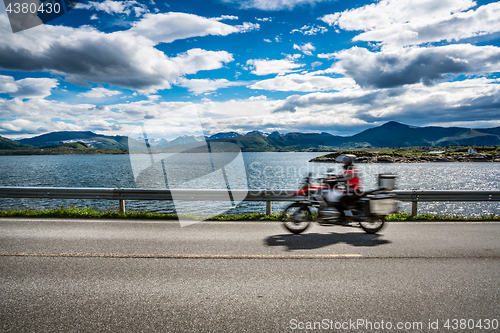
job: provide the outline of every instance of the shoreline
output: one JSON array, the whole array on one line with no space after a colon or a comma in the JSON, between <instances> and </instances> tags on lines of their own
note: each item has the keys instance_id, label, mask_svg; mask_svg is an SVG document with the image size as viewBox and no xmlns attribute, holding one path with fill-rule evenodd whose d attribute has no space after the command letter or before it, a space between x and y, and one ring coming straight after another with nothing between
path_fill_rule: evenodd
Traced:
<instances>
[{"instance_id":1,"label":"shoreline","mask_svg":"<svg viewBox=\"0 0 500 333\"><path fill-rule=\"evenodd\" d=\"M479 154L475 155L448 156L443 155L433 156L407 156L401 155L391 156L387 155L377 156L361 156L356 159L355 163L432 163L447 162L451 163L456 162L500 162L500 156L483 154ZM324 163L335 163L335 157L328 157L329 155L322 156L311 159L309 162Z\"/></svg>"}]
</instances>

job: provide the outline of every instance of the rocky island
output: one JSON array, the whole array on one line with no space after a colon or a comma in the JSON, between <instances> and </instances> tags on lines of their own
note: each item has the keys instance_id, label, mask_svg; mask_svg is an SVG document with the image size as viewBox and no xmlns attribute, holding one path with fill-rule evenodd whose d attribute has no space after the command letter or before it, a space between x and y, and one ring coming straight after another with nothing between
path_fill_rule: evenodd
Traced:
<instances>
[{"instance_id":1,"label":"rocky island","mask_svg":"<svg viewBox=\"0 0 500 333\"><path fill-rule=\"evenodd\" d=\"M500 162L500 153L491 154L489 153L440 153L442 154L430 153L402 152L378 152L380 153L361 151L343 151L329 154L311 159L310 162L314 162L331 163L335 162L335 158L340 155L349 154L357 155L356 163L421 163L444 162Z\"/></svg>"}]
</instances>

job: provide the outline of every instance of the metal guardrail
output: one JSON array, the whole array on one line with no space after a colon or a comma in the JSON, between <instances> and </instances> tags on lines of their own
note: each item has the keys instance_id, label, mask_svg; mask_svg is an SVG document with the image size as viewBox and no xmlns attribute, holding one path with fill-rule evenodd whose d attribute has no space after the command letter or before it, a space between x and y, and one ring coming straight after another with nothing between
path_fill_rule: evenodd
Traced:
<instances>
[{"instance_id":1,"label":"metal guardrail","mask_svg":"<svg viewBox=\"0 0 500 333\"><path fill-rule=\"evenodd\" d=\"M176 200L197 201L225 201L228 197L228 190L186 190L180 189L176 190L156 189L116 188L70 188L48 187L0 187L0 198L17 198L62 199L90 199L119 200L120 212L125 213L125 200L173 200L172 193L174 193ZM246 194L245 201L266 201L266 213L270 215L271 209L271 202L276 201L293 201L300 200L300 198L291 196L292 190L250 190L246 191L238 190L232 190L232 195L241 194Z\"/></svg>"},{"instance_id":2,"label":"metal guardrail","mask_svg":"<svg viewBox=\"0 0 500 333\"><path fill-rule=\"evenodd\" d=\"M398 200L403 201L408 201L412 202L412 216L417 216L418 202L448 201L460 202L471 201L482 201L487 202L500 201L500 191L484 191L462 190L396 190L391 192L397 195Z\"/></svg>"},{"instance_id":3,"label":"metal guardrail","mask_svg":"<svg viewBox=\"0 0 500 333\"><path fill-rule=\"evenodd\" d=\"M227 200L227 190L176 190L121 188L70 188L48 187L0 187L0 198L13 198L90 199L119 200L120 212L125 213L125 200L171 200L174 192L176 200L197 201L220 201ZM412 215L417 215L418 202L445 201L474 201L495 202L500 201L500 191L462 191L448 190L444 191L436 190L396 190L390 192L396 194L398 200L412 202ZM294 190L249 190L244 201L266 201L266 214L271 214L271 202L276 201L299 201L301 197L290 196ZM232 190L233 195L238 193L242 194L248 191Z\"/></svg>"}]
</instances>

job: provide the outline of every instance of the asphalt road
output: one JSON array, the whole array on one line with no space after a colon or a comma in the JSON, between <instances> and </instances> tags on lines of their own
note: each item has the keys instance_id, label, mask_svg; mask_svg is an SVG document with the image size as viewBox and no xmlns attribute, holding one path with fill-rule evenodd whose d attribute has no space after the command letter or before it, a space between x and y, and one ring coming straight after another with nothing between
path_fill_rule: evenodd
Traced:
<instances>
[{"instance_id":1,"label":"asphalt road","mask_svg":"<svg viewBox=\"0 0 500 333\"><path fill-rule=\"evenodd\" d=\"M391 223L378 235L366 235L361 229L349 227L312 227L303 235L289 235L277 222L203 222L182 228L176 222L123 221L0 219L0 332L280 332L287 331L374 332L500 332L500 223Z\"/></svg>"}]
</instances>

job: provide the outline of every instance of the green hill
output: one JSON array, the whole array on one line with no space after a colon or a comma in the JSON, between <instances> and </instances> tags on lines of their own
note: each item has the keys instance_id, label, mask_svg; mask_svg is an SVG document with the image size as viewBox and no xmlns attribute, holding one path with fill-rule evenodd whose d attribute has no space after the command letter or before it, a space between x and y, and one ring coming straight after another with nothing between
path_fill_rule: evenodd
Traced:
<instances>
[{"instance_id":1,"label":"green hill","mask_svg":"<svg viewBox=\"0 0 500 333\"><path fill-rule=\"evenodd\" d=\"M24 144L18 142L10 139L6 138L0 136L0 150L6 150L25 149L34 148L32 145Z\"/></svg>"},{"instance_id":2,"label":"green hill","mask_svg":"<svg viewBox=\"0 0 500 333\"><path fill-rule=\"evenodd\" d=\"M216 139L209 142L228 142L233 143L239 146L242 151L249 152L268 152L281 151L280 147L272 142L269 141L273 140L262 136L239 136L239 137Z\"/></svg>"},{"instance_id":3,"label":"green hill","mask_svg":"<svg viewBox=\"0 0 500 333\"><path fill-rule=\"evenodd\" d=\"M71 155L94 154L127 154L129 149L117 149L95 148L91 148L86 144L82 142L72 142L59 145L36 147L25 145L22 147L14 149L0 149L0 155Z\"/></svg>"},{"instance_id":4,"label":"green hill","mask_svg":"<svg viewBox=\"0 0 500 333\"><path fill-rule=\"evenodd\" d=\"M500 136L500 125L499 127L484 129L476 129L478 132L491 134L495 134L499 136Z\"/></svg>"},{"instance_id":5,"label":"green hill","mask_svg":"<svg viewBox=\"0 0 500 333\"><path fill-rule=\"evenodd\" d=\"M443 145L447 146L452 145L500 145L500 137L495 134L489 134L484 132L480 132L476 130L471 129L469 130L463 131L451 137L446 137L438 141L439 145Z\"/></svg>"},{"instance_id":6,"label":"green hill","mask_svg":"<svg viewBox=\"0 0 500 333\"><path fill-rule=\"evenodd\" d=\"M445 137L450 137L456 135L465 129L461 128L453 127L450 128L438 127L420 127L410 126L396 122L389 122L384 125L366 130L351 137L345 139L350 142L366 142L368 146L375 147L398 147L421 146L434 146L439 145L439 140L441 140Z\"/></svg>"},{"instance_id":7,"label":"green hill","mask_svg":"<svg viewBox=\"0 0 500 333\"><path fill-rule=\"evenodd\" d=\"M37 136L32 138L19 140L20 143L38 147L44 147L61 145L66 143L76 142L83 142L90 148L119 149L129 149L129 141L132 145L134 150L140 150L143 146L143 144L136 140L131 140L126 136L108 136L87 131L62 131L58 132L53 132Z\"/></svg>"}]
</instances>

